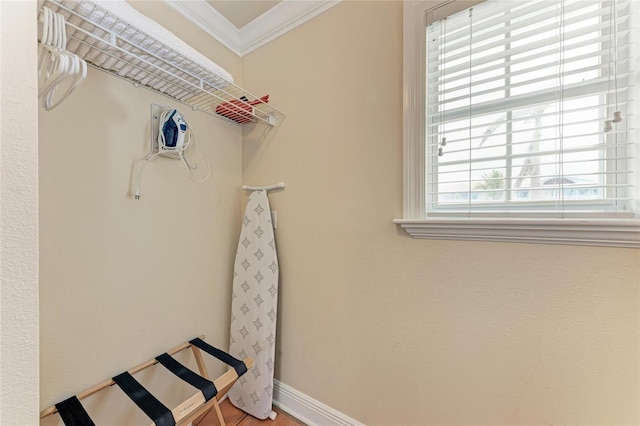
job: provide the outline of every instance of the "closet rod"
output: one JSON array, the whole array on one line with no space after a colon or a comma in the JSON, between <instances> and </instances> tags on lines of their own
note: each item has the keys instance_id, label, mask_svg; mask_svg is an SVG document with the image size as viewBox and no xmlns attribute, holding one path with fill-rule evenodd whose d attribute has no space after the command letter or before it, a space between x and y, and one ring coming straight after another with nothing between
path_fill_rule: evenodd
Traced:
<instances>
[{"instance_id":1,"label":"closet rod","mask_svg":"<svg viewBox=\"0 0 640 426\"><path fill-rule=\"evenodd\" d=\"M278 189L282 189L286 188L284 182L279 182L279 183L267 186L254 186L244 185L243 184L242 189L252 191L258 191L263 190L268 191Z\"/></svg>"}]
</instances>

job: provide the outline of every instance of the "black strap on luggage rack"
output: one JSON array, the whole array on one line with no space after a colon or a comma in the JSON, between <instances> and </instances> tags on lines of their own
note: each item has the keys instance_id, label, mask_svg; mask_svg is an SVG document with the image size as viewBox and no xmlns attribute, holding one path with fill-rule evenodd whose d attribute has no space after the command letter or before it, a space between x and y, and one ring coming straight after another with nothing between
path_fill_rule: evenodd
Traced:
<instances>
[{"instance_id":1,"label":"black strap on luggage rack","mask_svg":"<svg viewBox=\"0 0 640 426\"><path fill-rule=\"evenodd\" d=\"M164 353L155 359L172 373L187 383L201 391L206 401L207 401L216 396L217 390L213 382L203 377L189 369L168 354Z\"/></svg>"},{"instance_id":2,"label":"black strap on luggage rack","mask_svg":"<svg viewBox=\"0 0 640 426\"><path fill-rule=\"evenodd\" d=\"M140 409L158 426L175 426L175 421L172 412L146 389L128 372L124 372L117 376L113 377L114 381Z\"/></svg>"},{"instance_id":3,"label":"black strap on luggage rack","mask_svg":"<svg viewBox=\"0 0 640 426\"><path fill-rule=\"evenodd\" d=\"M245 364L242 360L237 359L227 353L220 350L210 345L199 338L196 338L188 342L206 352L223 362L235 369L238 376L239 377L247 372L247 368Z\"/></svg>"},{"instance_id":4,"label":"black strap on luggage rack","mask_svg":"<svg viewBox=\"0 0 640 426\"><path fill-rule=\"evenodd\" d=\"M95 424L90 417L78 399L75 395L67 399L56 404L54 404L63 422L67 426L95 426Z\"/></svg>"}]
</instances>

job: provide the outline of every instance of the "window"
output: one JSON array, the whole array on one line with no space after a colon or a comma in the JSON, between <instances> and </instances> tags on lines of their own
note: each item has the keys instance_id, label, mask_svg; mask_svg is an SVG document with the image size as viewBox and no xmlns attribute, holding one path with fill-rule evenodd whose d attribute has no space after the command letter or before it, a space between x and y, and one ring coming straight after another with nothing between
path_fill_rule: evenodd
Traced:
<instances>
[{"instance_id":1,"label":"window","mask_svg":"<svg viewBox=\"0 0 640 426\"><path fill-rule=\"evenodd\" d=\"M638 218L638 104L636 70L638 63L638 5L634 1L554 0L509 1L489 0L482 2L457 1L405 3L405 219L397 220L413 237L536 242L640 247L640 230Z\"/></svg>"}]
</instances>

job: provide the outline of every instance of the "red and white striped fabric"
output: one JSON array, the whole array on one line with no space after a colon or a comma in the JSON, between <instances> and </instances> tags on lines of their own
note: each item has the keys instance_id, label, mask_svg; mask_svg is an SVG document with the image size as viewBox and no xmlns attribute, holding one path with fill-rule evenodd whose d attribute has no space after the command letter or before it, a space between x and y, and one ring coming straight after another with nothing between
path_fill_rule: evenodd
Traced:
<instances>
[{"instance_id":1,"label":"red and white striped fabric","mask_svg":"<svg viewBox=\"0 0 640 426\"><path fill-rule=\"evenodd\" d=\"M266 95L261 98L253 101L249 101L244 97L240 99L222 103L216 107L216 113L241 124L248 122L253 121L254 111L253 106L258 104L267 103L269 99L269 95Z\"/></svg>"}]
</instances>

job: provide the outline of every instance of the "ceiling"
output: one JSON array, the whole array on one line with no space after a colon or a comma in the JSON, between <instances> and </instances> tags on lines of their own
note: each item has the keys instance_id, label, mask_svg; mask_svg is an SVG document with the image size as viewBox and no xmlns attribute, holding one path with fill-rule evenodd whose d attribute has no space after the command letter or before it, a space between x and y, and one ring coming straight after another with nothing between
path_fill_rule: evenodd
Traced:
<instances>
[{"instance_id":1,"label":"ceiling","mask_svg":"<svg viewBox=\"0 0 640 426\"><path fill-rule=\"evenodd\" d=\"M242 56L287 32L338 4L342 0L188 0L164 0L177 11L189 19L236 54Z\"/></svg>"},{"instance_id":2,"label":"ceiling","mask_svg":"<svg viewBox=\"0 0 640 426\"><path fill-rule=\"evenodd\" d=\"M244 1L222 0L206 0L208 4L212 6L238 29L240 29L261 15L281 2L281 0L248 0Z\"/></svg>"}]
</instances>

